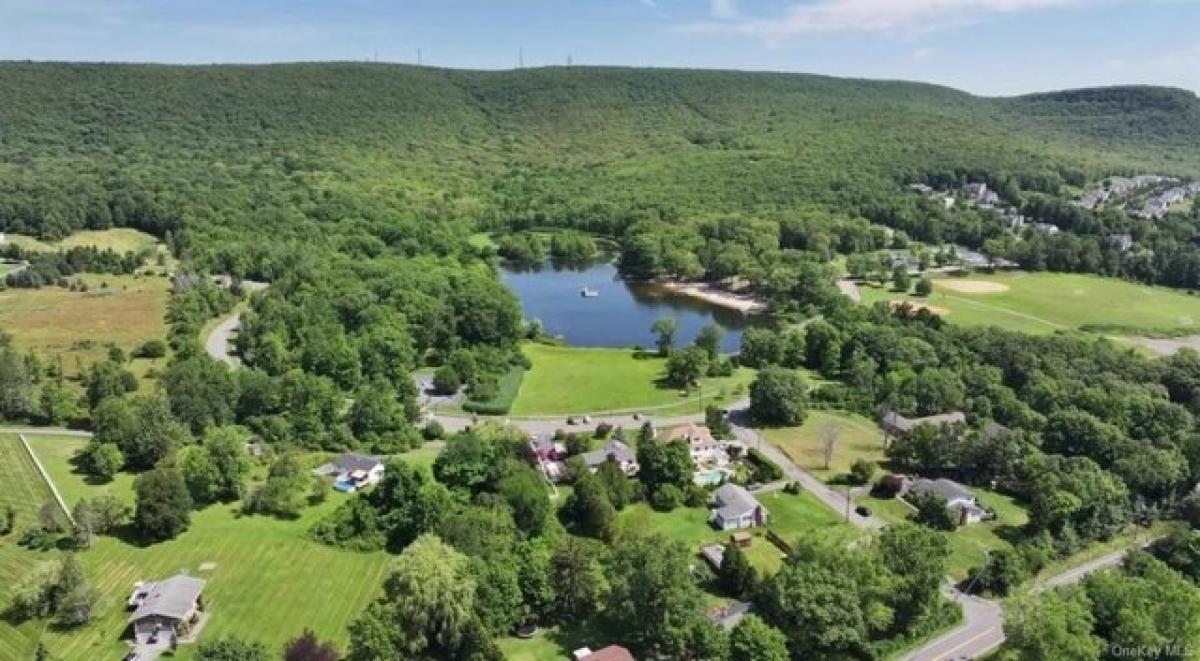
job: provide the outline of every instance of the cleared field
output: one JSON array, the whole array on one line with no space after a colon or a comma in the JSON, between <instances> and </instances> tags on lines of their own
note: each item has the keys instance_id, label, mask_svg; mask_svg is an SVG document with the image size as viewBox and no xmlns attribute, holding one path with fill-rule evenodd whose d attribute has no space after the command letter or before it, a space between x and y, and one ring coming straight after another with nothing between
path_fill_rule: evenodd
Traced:
<instances>
[{"instance_id":1,"label":"cleared field","mask_svg":"<svg viewBox=\"0 0 1200 661\"><path fill-rule=\"evenodd\" d=\"M1119 279L1079 274L1014 272L989 275L976 274L969 277L974 292L959 291L963 281L950 278L934 279L935 293L925 298L900 296L884 288L861 285L863 301L867 305L882 300L908 300L945 309L947 321L965 325L994 325L1009 329L1035 333L1092 326L1120 329L1131 334L1137 332L1200 330L1200 298L1172 289L1142 285ZM992 282L993 288L978 284Z\"/></svg>"},{"instance_id":2,"label":"cleared field","mask_svg":"<svg viewBox=\"0 0 1200 661\"><path fill-rule=\"evenodd\" d=\"M10 289L0 292L0 328L13 335L16 345L23 349L31 349L45 358L61 355L67 376L74 376L79 360L85 366L105 356L107 343L113 343L128 352L144 341L164 337L166 332L165 314L169 295L169 281L164 278L121 276L82 275L78 278L89 285L90 292L73 292L57 287L44 287L40 289ZM132 369L140 376L155 365L153 361L136 360ZM109 288L101 293L100 284L108 283Z\"/></svg>"},{"instance_id":3,"label":"cleared field","mask_svg":"<svg viewBox=\"0 0 1200 661\"><path fill-rule=\"evenodd\" d=\"M30 250L51 251L81 246L93 246L100 249L111 249L119 253L130 251L136 252L155 246L158 242L154 236L134 229L126 228L114 228L106 230L86 230L78 232L58 242L45 242L32 237L16 234L7 234L6 241Z\"/></svg>"},{"instance_id":4,"label":"cleared field","mask_svg":"<svg viewBox=\"0 0 1200 661\"><path fill-rule=\"evenodd\" d=\"M17 511L16 530L11 534L0 538L0 612L7 610L11 596L10 590L36 563L55 557L52 553L33 552L16 544L20 532L36 519L37 512L43 504L51 501L53 495L15 434L0 434L0 498L0 512L11 505ZM43 627L41 622L29 622L16 626L0 618L0 659L30 659Z\"/></svg>"},{"instance_id":5,"label":"cleared field","mask_svg":"<svg viewBox=\"0 0 1200 661\"><path fill-rule=\"evenodd\" d=\"M528 344L523 349L534 365L525 375L523 384L510 412L514 415L535 415L637 410L654 410L690 404L693 412L703 408L696 393L684 395L678 389L660 386L659 381L663 377L665 361L657 356L639 356L629 349L578 348ZM727 403L743 393L753 377L753 370L743 368L736 371L732 377L702 380L704 403Z\"/></svg>"},{"instance_id":6,"label":"cleared field","mask_svg":"<svg viewBox=\"0 0 1200 661\"><path fill-rule=\"evenodd\" d=\"M231 634L263 642L273 651L307 627L345 647L348 625L376 594L386 573L389 556L383 553L352 553L311 542L306 535L311 524L337 506L345 496L331 491L327 502L306 510L296 521L240 516L237 504L215 505L193 513L191 528L176 540L144 547L113 537L103 537L79 557L99 597L91 623L74 631L47 630L42 639L57 659L119 658L125 648L121 640L125 627L124 600L133 582L167 576L183 569L208 581L206 592L212 615L201 637L205 640ZM131 501L132 476L124 475L108 485L92 485L72 469L70 457L87 442L79 438L31 437L31 441L66 500L108 491ZM0 642L13 635L13 627L0 621ZM189 658L193 649L182 647L177 658ZM28 658L31 649L22 654L0 658Z\"/></svg>"},{"instance_id":7,"label":"cleared field","mask_svg":"<svg viewBox=\"0 0 1200 661\"><path fill-rule=\"evenodd\" d=\"M798 465L824 480L849 472L850 466L860 457L880 464L884 459L881 429L870 419L855 414L815 410L810 412L804 423L798 427L770 428L759 431L771 443L783 450ZM827 429L836 430L836 438L829 468L825 468L823 435Z\"/></svg>"},{"instance_id":8,"label":"cleared field","mask_svg":"<svg viewBox=\"0 0 1200 661\"><path fill-rule=\"evenodd\" d=\"M984 506L995 510L997 516L994 520L966 525L946 534L950 543L951 555L948 565L948 573L956 579L963 579L970 569L982 563L988 551L1012 546L1000 533L1023 526L1028 520L1027 511L1008 496L980 488L971 488ZM873 515L890 524L897 524L907 521L913 510L901 499L878 499L868 496L862 496L855 501L869 507Z\"/></svg>"}]
</instances>

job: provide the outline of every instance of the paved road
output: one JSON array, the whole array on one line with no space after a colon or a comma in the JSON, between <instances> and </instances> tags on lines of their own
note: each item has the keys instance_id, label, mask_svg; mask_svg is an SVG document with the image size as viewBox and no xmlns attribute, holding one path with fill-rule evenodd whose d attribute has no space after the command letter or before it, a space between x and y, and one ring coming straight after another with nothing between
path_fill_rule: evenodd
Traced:
<instances>
[{"instance_id":1,"label":"paved road","mask_svg":"<svg viewBox=\"0 0 1200 661\"><path fill-rule=\"evenodd\" d=\"M222 321L213 329L205 340L205 348L207 353L214 358L236 368L240 366L240 360L234 353L233 337L240 327L242 313L238 311Z\"/></svg>"},{"instance_id":2,"label":"paved road","mask_svg":"<svg viewBox=\"0 0 1200 661\"><path fill-rule=\"evenodd\" d=\"M902 657L900 661L947 661L951 659L975 659L999 646L1004 641L1002 609L999 603L962 593L950 584L942 590L946 597L960 604L963 610L963 621L960 626Z\"/></svg>"},{"instance_id":3,"label":"paved road","mask_svg":"<svg viewBox=\"0 0 1200 661\"><path fill-rule=\"evenodd\" d=\"M948 661L952 659L971 659L980 658L1004 642L1003 615L1000 603L961 593L951 585L944 590L947 597L957 601L963 606L964 618L960 626L903 657L901 661ZM1128 549L1122 549L1102 556L1047 579L1032 589L1035 594L1049 589L1074 584L1095 572L1118 565L1128 553ZM1141 544L1144 548L1151 540Z\"/></svg>"}]
</instances>

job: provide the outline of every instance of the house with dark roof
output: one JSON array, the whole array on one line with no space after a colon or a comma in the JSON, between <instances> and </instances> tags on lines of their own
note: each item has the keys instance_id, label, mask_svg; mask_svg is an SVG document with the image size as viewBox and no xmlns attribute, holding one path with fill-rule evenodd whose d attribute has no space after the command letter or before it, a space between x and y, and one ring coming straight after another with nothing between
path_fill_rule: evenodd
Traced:
<instances>
[{"instance_id":1,"label":"house with dark roof","mask_svg":"<svg viewBox=\"0 0 1200 661\"><path fill-rule=\"evenodd\" d=\"M767 524L769 513L753 495L742 486L734 484L724 484L714 492L714 505L710 515L710 523L720 530L731 530L754 527Z\"/></svg>"},{"instance_id":2,"label":"house with dark roof","mask_svg":"<svg viewBox=\"0 0 1200 661\"><path fill-rule=\"evenodd\" d=\"M162 581L135 586L128 603L134 610L127 620L132 629L135 639L139 640L168 634L183 636L198 622L203 609L202 594L205 584L204 580L182 574L178 574Z\"/></svg>"},{"instance_id":3,"label":"house with dark roof","mask_svg":"<svg viewBox=\"0 0 1200 661\"><path fill-rule=\"evenodd\" d=\"M343 453L336 462L324 464L313 471L317 476L334 477L334 488L348 493L356 491L379 482L384 477L385 467L382 458L354 453Z\"/></svg>"},{"instance_id":4,"label":"house with dark roof","mask_svg":"<svg viewBox=\"0 0 1200 661\"><path fill-rule=\"evenodd\" d=\"M614 440L608 443L602 448L578 455L583 458L585 465L593 472L597 471L605 462L610 461L616 462L626 474L631 476L639 472L635 454L631 448L623 442Z\"/></svg>"}]
</instances>

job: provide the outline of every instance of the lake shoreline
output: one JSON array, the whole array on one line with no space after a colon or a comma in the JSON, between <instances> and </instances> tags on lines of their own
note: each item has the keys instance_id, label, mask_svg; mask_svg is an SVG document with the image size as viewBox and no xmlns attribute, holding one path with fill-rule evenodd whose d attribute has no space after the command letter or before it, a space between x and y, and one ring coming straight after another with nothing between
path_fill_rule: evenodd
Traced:
<instances>
[{"instance_id":1,"label":"lake shoreline","mask_svg":"<svg viewBox=\"0 0 1200 661\"><path fill-rule=\"evenodd\" d=\"M740 312L746 316L766 309L766 304L750 296L729 291L719 286L709 283L686 282L681 280L666 278L651 280L650 284L669 292L703 301L711 305Z\"/></svg>"}]
</instances>

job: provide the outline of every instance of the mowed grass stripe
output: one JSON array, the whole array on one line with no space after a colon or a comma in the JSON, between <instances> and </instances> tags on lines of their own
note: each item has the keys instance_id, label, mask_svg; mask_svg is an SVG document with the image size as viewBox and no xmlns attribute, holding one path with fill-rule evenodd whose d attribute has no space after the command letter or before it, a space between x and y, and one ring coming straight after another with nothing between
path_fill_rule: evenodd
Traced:
<instances>
[{"instance_id":1,"label":"mowed grass stripe","mask_svg":"<svg viewBox=\"0 0 1200 661\"><path fill-rule=\"evenodd\" d=\"M142 548L113 537L102 537L79 557L99 597L91 623L72 632L46 631L45 642L57 659L119 658L125 649L122 639L125 627L124 601L134 581L159 579L182 570L207 580L206 596L213 614L202 636L203 641L230 634L264 643L274 653L308 627L345 650L349 625L378 593L390 563L385 553L357 553L323 546L306 537L313 523L336 508L347 496L331 493L327 501L306 510L298 519L289 521L240 515L239 503L219 504L192 513L192 527L177 539ZM107 492L132 502L132 476L121 475L109 485L92 485L72 467L70 459L87 441L69 437L35 437L30 440L55 483L70 501ZM0 638L19 635L11 626L0 621ZM192 659L195 647L182 647L176 658ZM210 570L200 570L205 563L215 563ZM29 656L30 648L12 658ZM0 647L0 658L10 658Z\"/></svg>"},{"instance_id":2,"label":"mowed grass stripe","mask_svg":"<svg viewBox=\"0 0 1200 661\"><path fill-rule=\"evenodd\" d=\"M17 513L16 531L0 539L0 611L7 610L11 597L11 590L31 569L35 564L53 557L52 553L34 552L16 545L20 532L34 522L41 506L52 498L50 491L16 434L0 434L0 497L0 509L6 509L8 505L15 506ZM41 622L29 622L16 627L0 620L0 659L21 659L31 656L42 628Z\"/></svg>"}]
</instances>

